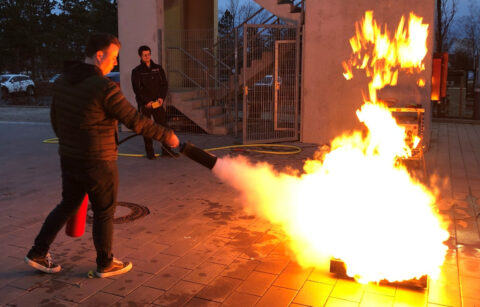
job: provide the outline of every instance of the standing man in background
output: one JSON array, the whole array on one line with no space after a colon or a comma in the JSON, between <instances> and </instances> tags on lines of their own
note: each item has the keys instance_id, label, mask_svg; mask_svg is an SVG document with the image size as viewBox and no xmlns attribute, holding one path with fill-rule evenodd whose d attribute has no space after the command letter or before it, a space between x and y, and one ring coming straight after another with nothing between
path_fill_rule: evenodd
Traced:
<instances>
[{"instance_id":1,"label":"standing man in background","mask_svg":"<svg viewBox=\"0 0 480 307\"><path fill-rule=\"evenodd\" d=\"M138 54L140 58L140 64L132 70L131 77L132 84L138 106L140 112L149 118L153 116L154 121L163 126L167 127L167 123L166 112L164 104L168 89L168 84L165 72L162 67L151 60L151 49L145 45L141 45L138 50ZM155 160L156 156L154 150L152 139L144 136L145 149L146 151L146 157L151 160ZM163 157L174 157L179 154L173 152L167 144L163 143L162 154Z\"/></svg>"}]
</instances>

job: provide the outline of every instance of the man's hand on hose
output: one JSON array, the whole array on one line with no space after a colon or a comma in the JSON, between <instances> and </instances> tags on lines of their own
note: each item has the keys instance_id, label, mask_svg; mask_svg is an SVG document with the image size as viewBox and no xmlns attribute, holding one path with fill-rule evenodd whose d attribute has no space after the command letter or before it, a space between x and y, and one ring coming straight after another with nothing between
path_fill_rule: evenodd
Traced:
<instances>
[{"instance_id":1,"label":"man's hand on hose","mask_svg":"<svg viewBox=\"0 0 480 307\"><path fill-rule=\"evenodd\" d=\"M175 133L172 133L168 138L164 140L164 144L170 147L175 148L179 146L179 140Z\"/></svg>"}]
</instances>

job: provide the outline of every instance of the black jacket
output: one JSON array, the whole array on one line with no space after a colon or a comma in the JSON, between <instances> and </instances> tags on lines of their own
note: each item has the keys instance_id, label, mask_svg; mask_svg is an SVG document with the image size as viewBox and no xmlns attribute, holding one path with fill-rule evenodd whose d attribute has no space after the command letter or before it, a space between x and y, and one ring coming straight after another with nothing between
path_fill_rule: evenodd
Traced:
<instances>
[{"instance_id":1,"label":"black jacket","mask_svg":"<svg viewBox=\"0 0 480 307\"><path fill-rule=\"evenodd\" d=\"M159 98L165 99L168 89L168 82L163 68L159 65L151 61L150 67L147 67L143 62L132 70L131 79L134 92L136 96L136 100L139 106L142 106L151 101L155 101Z\"/></svg>"},{"instance_id":2,"label":"black jacket","mask_svg":"<svg viewBox=\"0 0 480 307\"><path fill-rule=\"evenodd\" d=\"M86 160L117 160L117 149L118 145L117 130L119 121L135 132L162 142L173 133L173 131L155 123L138 112L126 99L120 89L115 83L104 76L98 67L77 61L78 62L66 62L63 75L55 82L53 89L53 99L50 112L52 126L59 140L59 155Z\"/></svg>"}]
</instances>

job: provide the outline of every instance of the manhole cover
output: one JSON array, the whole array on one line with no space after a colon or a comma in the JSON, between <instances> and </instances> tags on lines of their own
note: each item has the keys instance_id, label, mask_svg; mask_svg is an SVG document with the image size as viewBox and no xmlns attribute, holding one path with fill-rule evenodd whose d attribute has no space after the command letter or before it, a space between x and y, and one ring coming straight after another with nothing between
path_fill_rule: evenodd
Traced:
<instances>
[{"instance_id":1,"label":"manhole cover","mask_svg":"<svg viewBox=\"0 0 480 307\"><path fill-rule=\"evenodd\" d=\"M149 214L150 212L148 208L144 206L138 204L126 202L117 202L117 206L114 220L114 224L120 224L130 222L140 218ZM87 213L87 223L92 224L93 222L93 212L90 207Z\"/></svg>"}]
</instances>

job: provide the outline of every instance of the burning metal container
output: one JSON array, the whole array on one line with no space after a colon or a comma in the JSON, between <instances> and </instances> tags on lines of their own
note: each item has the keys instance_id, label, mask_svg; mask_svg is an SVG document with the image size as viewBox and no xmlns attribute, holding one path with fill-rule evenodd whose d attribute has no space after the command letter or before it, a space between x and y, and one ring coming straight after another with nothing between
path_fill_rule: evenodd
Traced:
<instances>
[{"instance_id":1,"label":"burning metal container","mask_svg":"<svg viewBox=\"0 0 480 307\"><path fill-rule=\"evenodd\" d=\"M426 289L428 285L428 275L424 275L418 279L414 279L406 280L399 282L392 282L385 280L380 281L380 284L385 285L391 285L411 288L415 288ZM337 277L342 278L352 278L347 275L346 266L342 260L333 258L330 261L330 273L334 273Z\"/></svg>"}]
</instances>

